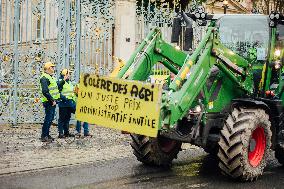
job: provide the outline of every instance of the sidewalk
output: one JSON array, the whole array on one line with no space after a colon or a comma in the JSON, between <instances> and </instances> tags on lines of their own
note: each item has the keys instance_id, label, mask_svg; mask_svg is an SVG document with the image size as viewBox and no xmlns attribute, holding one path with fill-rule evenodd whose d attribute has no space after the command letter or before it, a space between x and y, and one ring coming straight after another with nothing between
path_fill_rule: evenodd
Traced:
<instances>
[{"instance_id":1,"label":"sidewalk","mask_svg":"<svg viewBox=\"0 0 284 189\"><path fill-rule=\"evenodd\" d=\"M32 125L24 124L15 128L5 125L0 125L0 175L43 169L89 163L102 163L109 160L119 159L127 157L135 157L132 152L132 149L130 145L131 139L130 135L123 135L120 131L101 127L90 126L90 131L94 136L90 138L90 137L58 139L57 126L51 126L51 136L56 137L55 141L51 143L44 143L40 141L41 125ZM188 144L183 144L182 149L202 150L195 146ZM74 132L75 129L71 127L69 132Z\"/></svg>"},{"instance_id":2,"label":"sidewalk","mask_svg":"<svg viewBox=\"0 0 284 189\"><path fill-rule=\"evenodd\" d=\"M19 125L16 129L6 125L0 125L0 175L3 174L19 172L31 170L48 168L92 162L99 162L118 158L122 158L133 155L129 144L130 140L130 136L120 134L120 131L105 128L90 126L90 131L94 136L94 137L57 139L51 143L44 143L39 140L41 131L41 125ZM52 126L51 131L51 136L57 137L57 127ZM75 128L70 128L71 133Z\"/></svg>"}]
</instances>

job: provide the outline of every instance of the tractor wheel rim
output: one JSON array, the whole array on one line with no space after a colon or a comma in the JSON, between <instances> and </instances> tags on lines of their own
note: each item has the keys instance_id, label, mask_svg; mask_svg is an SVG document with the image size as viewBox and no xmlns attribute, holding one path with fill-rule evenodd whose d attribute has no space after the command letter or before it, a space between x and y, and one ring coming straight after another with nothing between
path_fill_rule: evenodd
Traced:
<instances>
[{"instance_id":1,"label":"tractor wheel rim","mask_svg":"<svg viewBox=\"0 0 284 189\"><path fill-rule=\"evenodd\" d=\"M172 151L175 147L176 146L176 142L177 141L166 138L160 138L159 143L159 145L162 151L166 153L168 153Z\"/></svg>"},{"instance_id":2,"label":"tractor wheel rim","mask_svg":"<svg viewBox=\"0 0 284 189\"><path fill-rule=\"evenodd\" d=\"M248 156L249 162L252 167L257 167L261 162L264 156L266 145L266 140L265 133L263 128L259 126L253 131L251 136L249 149Z\"/></svg>"}]
</instances>

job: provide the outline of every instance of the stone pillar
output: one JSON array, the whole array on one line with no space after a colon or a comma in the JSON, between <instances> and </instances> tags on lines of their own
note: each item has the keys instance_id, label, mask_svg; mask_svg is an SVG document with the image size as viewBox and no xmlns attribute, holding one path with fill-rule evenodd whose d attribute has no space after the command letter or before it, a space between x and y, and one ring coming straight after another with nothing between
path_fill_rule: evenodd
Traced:
<instances>
[{"instance_id":1,"label":"stone pillar","mask_svg":"<svg viewBox=\"0 0 284 189\"><path fill-rule=\"evenodd\" d=\"M128 60L135 49L135 39L136 7L136 0L116 0L115 13L115 33L114 55L126 61Z\"/></svg>"}]
</instances>

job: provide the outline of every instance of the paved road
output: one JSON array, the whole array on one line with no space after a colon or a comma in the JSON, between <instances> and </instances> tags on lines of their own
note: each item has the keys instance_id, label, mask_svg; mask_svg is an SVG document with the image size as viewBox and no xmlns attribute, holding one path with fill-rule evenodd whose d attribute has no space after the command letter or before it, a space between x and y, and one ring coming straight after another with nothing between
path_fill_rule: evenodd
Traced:
<instances>
[{"instance_id":1,"label":"paved road","mask_svg":"<svg viewBox=\"0 0 284 189\"><path fill-rule=\"evenodd\" d=\"M43 169L34 171L23 172L19 174L10 174L0 176L0 188L7 189L11 188L15 189L20 188L38 188L42 189L49 188L74 188L78 189L101 188L222 188L226 189L231 188L241 189L245 188L266 189L278 189L284 188L284 169L277 163L275 159L271 159L267 168L263 176L256 182L240 183L233 181L220 174L216 165L216 161L211 157L206 155L201 151L192 149L188 149L181 152L178 159L174 162L172 167L168 169L156 168L144 166L138 162L133 156L93 163L88 163L84 164Z\"/></svg>"},{"instance_id":2,"label":"paved road","mask_svg":"<svg viewBox=\"0 0 284 189\"><path fill-rule=\"evenodd\" d=\"M173 166L168 169L156 168L144 166L136 160L129 145L130 139L127 135L121 135L119 131L96 127L91 127L91 131L96 135L92 138L81 138L61 140L58 139L54 142L50 144L41 143L38 139L40 131L40 126L36 125L30 126L24 125L17 128L12 128L0 125L0 189L28 189L37 188L41 189L68 188L76 188L80 189L91 188L222 188L226 189L231 188L248 188L263 189L284 188L284 170L271 155L268 165L263 176L258 181L250 183L239 183L231 180L221 175L218 169L216 161L211 157L205 154L202 149L187 144L182 146L183 150L178 154L178 159L173 162ZM56 127L52 127L52 135L56 136Z\"/></svg>"}]
</instances>

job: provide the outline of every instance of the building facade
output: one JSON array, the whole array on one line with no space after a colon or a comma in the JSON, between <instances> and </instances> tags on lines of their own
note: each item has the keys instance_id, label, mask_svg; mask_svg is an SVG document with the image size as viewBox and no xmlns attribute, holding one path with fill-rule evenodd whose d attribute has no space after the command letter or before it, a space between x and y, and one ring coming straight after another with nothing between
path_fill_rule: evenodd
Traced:
<instances>
[{"instance_id":1,"label":"building facade","mask_svg":"<svg viewBox=\"0 0 284 189\"><path fill-rule=\"evenodd\" d=\"M208 13L217 14L224 14L225 11L228 14L247 14L251 13L253 9L253 5L251 1L252 0L243 0L240 2L234 0L218 1L213 0L209 0L205 5Z\"/></svg>"}]
</instances>

